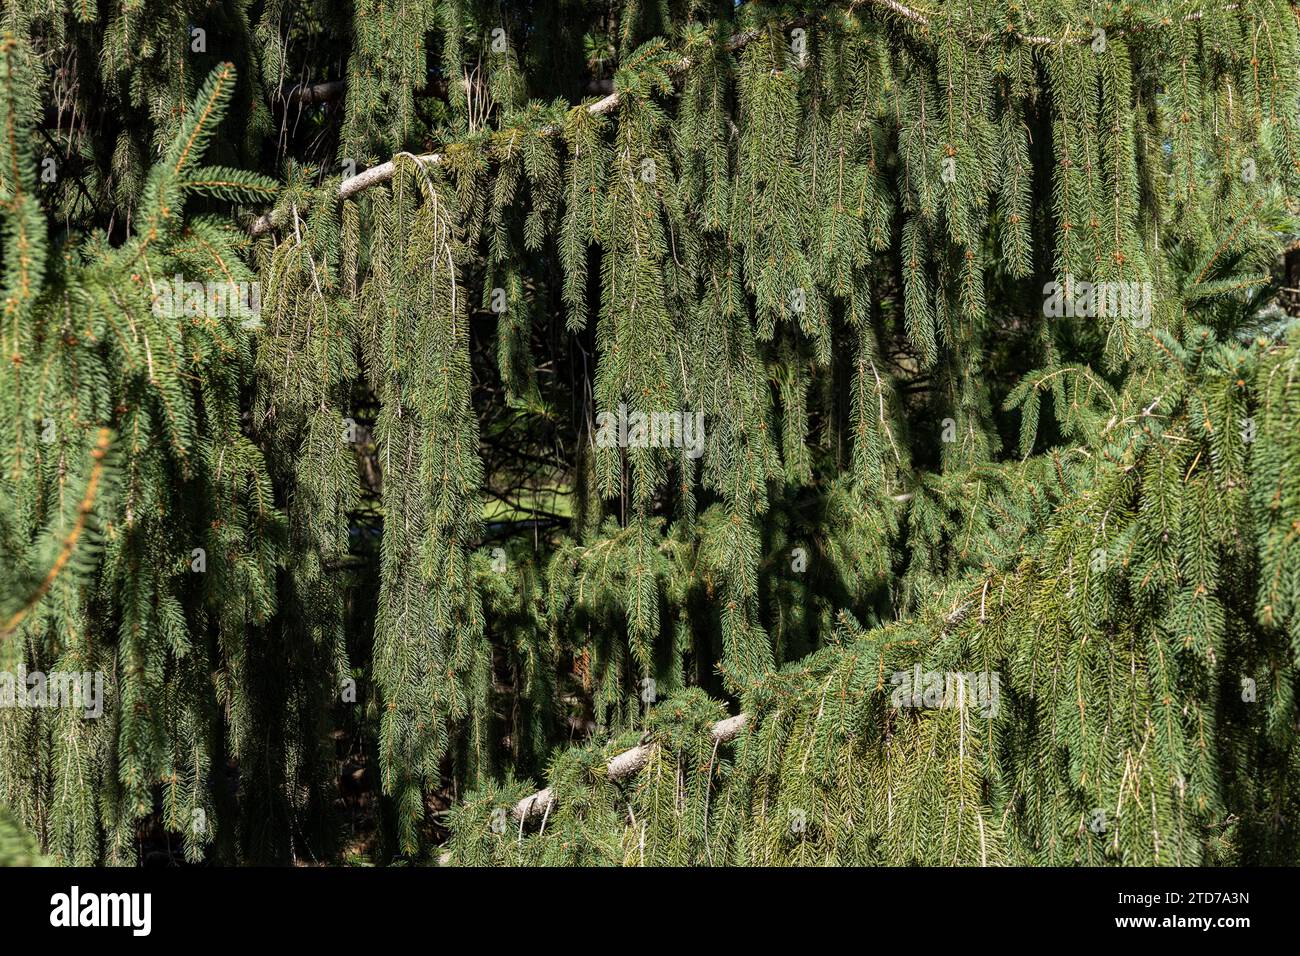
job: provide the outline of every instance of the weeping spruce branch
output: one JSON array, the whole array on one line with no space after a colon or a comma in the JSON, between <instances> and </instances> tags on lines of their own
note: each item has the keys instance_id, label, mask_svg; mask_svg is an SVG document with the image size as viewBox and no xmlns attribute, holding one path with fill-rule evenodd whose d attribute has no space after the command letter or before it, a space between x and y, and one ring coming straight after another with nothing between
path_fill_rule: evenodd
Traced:
<instances>
[{"instance_id":1,"label":"weeping spruce branch","mask_svg":"<svg viewBox=\"0 0 1300 956\"><path fill-rule=\"evenodd\" d=\"M395 166L391 160L342 180L337 189L338 200L345 200L372 186L391 180ZM303 105L335 100L346 90L346 81L338 80L314 84L298 84L288 90L285 97ZM894 13L910 23L929 28L930 17L894 0L853 0L845 6L847 15L866 4ZM1091 43L1091 37L1081 37L1076 39L1029 35L1008 25L1006 35L1031 46L1049 46L1065 42ZM287 213L272 212L255 218L248 227L251 235L260 236L285 223ZM620 101L620 94L616 91L583 107L593 116L607 114L616 109ZM733 35L724 46L728 52L736 52L759 37L759 31L754 30ZM437 164L443 161L445 155L436 152L416 155L414 159L423 164ZM691 60L684 56L670 69L675 73L684 73L691 67ZM808 17L800 17L783 24L782 30L786 31L810 22ZM1183 16L1184 23L1199 20L1204 14L1199 10ZM548 126L539 130L542 135L560 133L559 126ZM1239 5L1229 4L1221 9L1235 12ZM1116 31L1117 39L1129 31Z\"/></svg>"},{"instance_id":2,"label":"weeping spruce branch","mask_svg":"<svg viewBox=\"0 0 1300 956\"><path fill-rule=\"evenodd\" d=\"M388 161L345 179L338 185L337 194L339 200L345 200L372 186L390 181L394 173L394 161ZM605 115L616 109L620 102L620 93L615 91L583 107L591 116ZM250 234L256 236L264 234L274 228L278 221L283 221L283 216L268 214L257 218L249 226ZM726 46L729 51L738 50L757 36L757 31L733 36ZM438 152L418 155L405 154L420 164L435 165L443 161L444 156ZM674 67L674 72L681 73L690 68L690 59L684 58ZM560 126L546 126L539 131L540 135L554 135L561 132Z\"/></svg>"},{"instance_id":3,"label":"weeping spruce branch","mask_svg":"<svg viewBox=\"0 0 1300 956\"><path fill-rule=\"evenodd\" d=\"M612 759L607 766L606 772L610 782L618 782L635 774L645 766L652 754L652 745L645 744L623 752ZM522 824L533 822L549 814L555 803L555 797L548 787L519 801L512 810L512 816ZM728 743L743 731L746 719L744 713L715 723L710 732L711 739L717 745Z\"/></svg>"},{"instance_id":4,"label":"weeping spruce branch","mask_svg":"<svg viewBox=\"0 0 1300 956\"><path fill-rule=\"evenodd\" d=\"M69 566L79 542L87 532L87 526L101 491L112 437L108 428L101 428L90 454L94 461L88 475L84 494L78 503L71 526L64 534L53 562L29 597L0 626L0 641L12 634L51 588L61 573Z\"/></svg>"},{"instance_id":5,"label":"weeping spruce branch","mask_svg":"<svg viewBox=\"0 0 1300 956\"><path fill-rule=\"evenodd\" d=\"M103 722L55 711L0 708L0 815L58 862L130 863L154 852L225 863L336 859L352 834L336 796L359 784L379 814L365 858L479 865L1229 865L1296 862L1300 759L1294 691L1300 659L1300 330L1274 303L1276 254L1300 232L1300 37L1294 5L1283 0L920 4L897 0L785 7L566 2L560 31L530 4L273 2L229 12L235 27L203 55L158 11L15 0L0 49L0 620L17 626L0 647L0 668L103 670L109 690ZM187 283L258 283L257 321L163 300L177 274ZM316 171L345 155L383 164L321 185ZM50 141L60 175L46 182L33 143ZM100 474L93 452L100 434L115 436Z\"/></svg>"}]
</instances>

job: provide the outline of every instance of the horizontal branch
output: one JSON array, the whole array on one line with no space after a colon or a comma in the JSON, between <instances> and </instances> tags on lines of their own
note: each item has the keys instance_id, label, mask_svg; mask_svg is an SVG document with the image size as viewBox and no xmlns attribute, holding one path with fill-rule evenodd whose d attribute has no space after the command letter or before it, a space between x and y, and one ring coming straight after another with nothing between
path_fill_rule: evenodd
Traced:
<instances>
[{"instance_id":1,"label":"horizontal branch","mask_svg":"<svg viewBox=\"0 0 1300 956\"><path fill-rule=\"evenodd\" d=\"M338 188L338 199L344 200L371 186L391 180L395 172L394 162L390 160L342 181ZM603 115L616 109L621 100L620 93L616 90L585 107L589 114ZM248 230L254 236L265 234L280 223L281 213L268 213L253 221ZM757 29L734 35L727 44L727 51L733 52L742 48L761 34ZM404 153L422 164L436 164L442 161L443 153L429 153L419 155ZM690 58L683 58L680 62L669 68L671 73L678 74L685 72L691 65ZM561 132L560 127L552 125L540 129L541 135L553 135Z\"/></svg>"},{"instance_id":2,"label":"horizontal branch","mask_svg":"<svg viewBox=\"0 0 1300 956\"><path fill-rule=\"evenodd\" d=\"M338 79L312 84L302 83L283 86L279 97L282 101L307 106L335 101L345 96L347 85L347 79ZM448 96L451 84L446 78L439 78L431 81L427 87L416 92L416 96L429 96L444 99ZM587 83L586 90L588 94L601 95L612 92L614 82L610 79L592 79ZM483 81L470 81L466 80L462 83L467 87L482 87L486 85Z\"/></svg>"},{"instance_id":3,"label":"horizontal branch","mask_svg":"<svg viewBox=\"0 0 1300 956\"><path fill-rule=\"evenodd\" d=\"M338 187L338 199L344 200L373 185L391 180L395 170L394 161L390 160L343 180ZM248 230L254 236L262 235L281 223L284 212L273 212L264 215L253 221ZM443 154L431 153L413 157L419 162L435 164L441 161ZM409 153L403 153L398 155L414 156Z\"/></svg>"},{"instance_id":4,"label":"horizontal branch","mask_svg":"<svg viewBox=\"0 0 1300 956\"><path fill-rule=\"evenodd\" d=\"M394 163L388 161L343 181L338 188L339 200L346 199L373 185L391 180L394 173ZM868 4L889 12L924 29L928 29L932 22L931 17L896 0L851 0L847 9L852 12L861 6ZM1066 43L1091 43L1091 34L1081 32L1077 38L1071 38L1068 30L1062 38L1026 34L1008 25L1006 35L1032 46L1048 46ZM611 112L620 104L620 93L616 90L586 107L589 114L600 115ZM727 52L738 51L763 34L763 30L755 28L732 36L726 45ZM253 221L249 230L253 236L263 235L280 223L275 214L266 214ZM421 163L436 164L442 161L442 152L417 155L406 153ZM693 64L690 58L685 57L668 68L673 75L684 73ZM1204 18L1204 11L1196 11L1184 17L1184 22L1192 22ZM539 131L541 135L553 135L561 130L556 126L546 126ZM799 17L782 27L787 30L807 21L807 17ZM318 86L331 88L346 83L340 80ZM1222 8L1225 12L1239 9L1240 4L1230 4ZM981 39L991 40L991 34Z\"/></svg>"},{"instance_id":5,"label":"horizontal branch","mask_svg":"<svg viewBox=\"0 0 1300 956\"><path fill-rule=\"evenodd\" d=\"M645 766L651 754L653 745L645 744L619 754L610 760L605 770L611 782L617 782L633 775ZM549 787L520 800L513 809L513 817L522 824L547 815L557 800ZM745 727L747 717L744 713L715 723L711 730L711 737L716 746L735 738Z\"/></svg>"},{"instance_id":6,"label":"horizontal branch","mask_svg":"<svg viewBox=\"0 0 1300 956\"><path fill-rule=\"evenodd\" d=\"M1049 36L1027 34L1009 25L1004 34L1030 46L1047 46L1072 43L1081 45L1091 43L1093 39L1090 31L1082 32L1072 39L1068 27L1066 34L1059 38ZM875 5L885 8L920 26L928 28L931 22L930 16L906 6L897 0L867 0ZM1193 22L1204 18L1206 12L1198 10L1183 17L1183 22ZM1119 30L1113 35L1121 36L1142 31L1140 26L1130 30ZM1223 7L1222 12L1231 12L1239 9L1241 4L1233 3ZM849 9L858 5L863 0L854 0ZM986 40L993 39L991 34L980 39Z\"/></svg>"}]
</instances>

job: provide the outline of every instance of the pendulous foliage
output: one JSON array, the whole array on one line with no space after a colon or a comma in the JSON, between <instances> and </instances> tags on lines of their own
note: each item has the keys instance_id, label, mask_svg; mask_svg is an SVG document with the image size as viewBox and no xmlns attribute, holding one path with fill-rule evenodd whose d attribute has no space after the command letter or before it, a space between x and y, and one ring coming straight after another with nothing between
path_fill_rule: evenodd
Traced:
<instances>
[{"instance_id":1,"label":"pendulous foliage","mask_svg":"<svg viewBox=\"0 0 1300 956\"><path fill-rule=\"evenodd\" d=\"M0 670L103 672L104 717L63 709L0 708L0 802L55 860L127 862L147 854L148 831L180 835L189 861L328 858L341 852L335 776L353 759L373 773L376 857L470 864L1229 865L1300 862L1296 677L1300 658L1300 322L1276 306L1278 259L1300 208L1300 13L1288 0L919 4L890 0L789 4L618 0L160 3L11 0L0 20L0 203L4 303L0 324ZM185 281L257 288L257 301L233 315L182 296ZM638 772L612 779L608 761L634 745L645 749ZM552 795L540 820L513 808L544 780ZM744 713L736 740L714 740L716 722Z\"/></svg>"}]
</instances>

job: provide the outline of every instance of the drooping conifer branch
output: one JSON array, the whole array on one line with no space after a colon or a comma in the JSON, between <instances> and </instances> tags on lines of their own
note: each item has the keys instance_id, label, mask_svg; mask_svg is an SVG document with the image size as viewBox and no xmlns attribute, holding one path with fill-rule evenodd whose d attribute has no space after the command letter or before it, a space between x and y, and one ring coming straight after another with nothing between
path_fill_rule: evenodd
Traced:
<instances>
[{"instance_id":1,"label":"drooping conifer branch","mask_svg":"<svg viewBox=\"0 0 1300 956\"><path fill-rule=\"evenodd\" d=\"M632 776L645 766L653 750L653 744L643 744L612 757L607 766L607 777L612 782L618 782ZM512 813L516 820L525 824L541 818L551 811L555 801L553 793L548 787L520 800L514 807ZM743 713L715 723L711 730L711 739L715 745L720 745L731 741L743 731L747 717Z\"/></svg>"},{"instance_id":2,"label":"drooping conifer branch","mask_svg":"<svg viewBox=\"0 0 1300 956\"><path fill-rule=\"evenodd\" d=\"M326 828L336 786L331 728L375 756L371 801L390 821L366 855L430 860L431 811L450 789L448 860L462 864L1036 864L1293 862L1300 774L1293 689L1300 657L1300 377L1296 323L1272 303L1270 270L1296 189L1300 33L1283 0L1244 0L1231 10L1179 0L1121 9L1082 1L840 4L779 24L755 4L715 22L684 19L681 4L564 3L573 30L549 30L534 4L317 3L309 23L275 0L255 28L219 49L252 72L210 71L148 7L85 24L43 0L15 0L38 45L68 38L100 74L69 97L97 136L51 183L25 131L63 93L57 73L1 71L0 172L5 372L0 378L0 623L27 599L59 554L90 470L83 446L103 426L117 435L94 517L54 583L1 649L33 667L71 659L105 671L114 688L104 723L0 708L0 799L57 859L130 861L143 831L166 831L190 859L291 861ZM243 92L346 61L347 85L299 92L310 103L347 93L335 108L271 129L280 93L222 120ZM260 283L260 315L248 323L190 300L185 285ZM232 202L264 203L275 182L244 167L283 177L275 241L253 241L225 215ZM323 154L391 157L362 175L314 186ZM618 93L566 109L563 97L615 63ZM403 150L441 126L466 133L425 158ZM222 764L237 765L238 807L223 792ZM144 92L148 117L124 108Z\"/></svg>"},{"instance_id":3,"label":"drooping conifer branch","mask_svg":"<svg viewBox=\"0 0 1300 956\"><path fill-rule=\"evenodd\" d=\"M47 593L72 559L79 542L85 534L89 520L98 500L112 436L108 428L100 428L91 452L92 464L83 494L75 510L71 526L63 536L54 559L46 573L32 593L12 615L0 625L0 641L12 634Z\"/></svg>"},{"instance_id":4,"label":"drooping conifer branch","mask_svg":"<svg viewBox=\"0 0 1300 956\"><path fill-rule=\"evenodd\" d=\"M372 186L390 181L394 172L394 161L390 160L343 180L338 186L338 199L345 200ZM619 92L614 91L586 106L586 111L593 116L605 115L616 109L621 99ZM257 236L269 232L285 214L268 213L254 220L249 227L250 235ZM436 165L442 161L443 153L406 154L422 165ZM735 35L728 45L729 49L738 50L757 36L757 30ZM556 135L562 131L559 126L546 126L538 131L539 135ZM674 69L680 73L689 68L690 59L682 59Z\"/></svg>"},{"instance_id":5,"label":"drooping conifer branch","mask_svg":"<svg viewBox=\"0 0 1300 956\"><path fill-rule=\"evenodd\" d=\"M338 186L339 200L351 197L371 186L389 181L393 173L393 161L387 161L344 180ZM925 28L930 26L932 17L894 0L852 0L847 5L847 13L851 14L864 4L869 4L896 14L906 20ZM308 86L294 87L294 96L303 102L317 102L341 96L346 87L346 81L341 80ZM1026 34L1009 26L1006 35L1028 45L1045 47L1063 43L1088 44L1094 39L1086 31L1075 37L1065 35L1059 38ZM282 222L285 213L269 213L255 219L248 227L252 236L263 235ZM617 90L585 107L589 114L596 116L608 114L617 108L621 98ZM761 35L763 30L753 29L733 35L725 45L728 52L738 52ZM679 75L690 69L690 57L682 57L668 67L672 73ZM438 164L443 160L443 152L419 154L417 158L423 164ZM809 17L798 17L783 25L782 29L787 31L808 22ZM546 126L537 131L539 135L554 135L562 131L558 126ZM1184 16L1184 23L1202 19L1205 13L1198 11ZM1228 11L1239 9L1235 3L1221 9ZM1120 30L1116 32L1116 39L1131 31ZM991 35L984 40L994 39Z\"/></svg>"}]
</instances>

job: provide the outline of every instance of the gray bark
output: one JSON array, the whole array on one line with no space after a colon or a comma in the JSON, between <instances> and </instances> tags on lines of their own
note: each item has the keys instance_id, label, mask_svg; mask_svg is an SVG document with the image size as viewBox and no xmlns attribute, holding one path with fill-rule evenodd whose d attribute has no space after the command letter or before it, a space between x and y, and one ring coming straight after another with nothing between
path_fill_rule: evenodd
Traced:
<instances>
[{"instance_id":1,"label":"gray bark","mask_svg":"<svg viewBox=\"0 0 1300 956\"><path fill-rule=\"evenodd\" d=\"M636 747L614 756L607 765L606 772L611 782L617 782L633 775L645 766L651 754L653 745L646 744ZM513 817L522 824L541 818L552 809L556 799L550 789L546 788L520 800L513 809ZM721 721L713 725L711 736L715 744L725 743L735 738L744 728L747 718L744 713Z\"/></svg>"}]
</instances>

